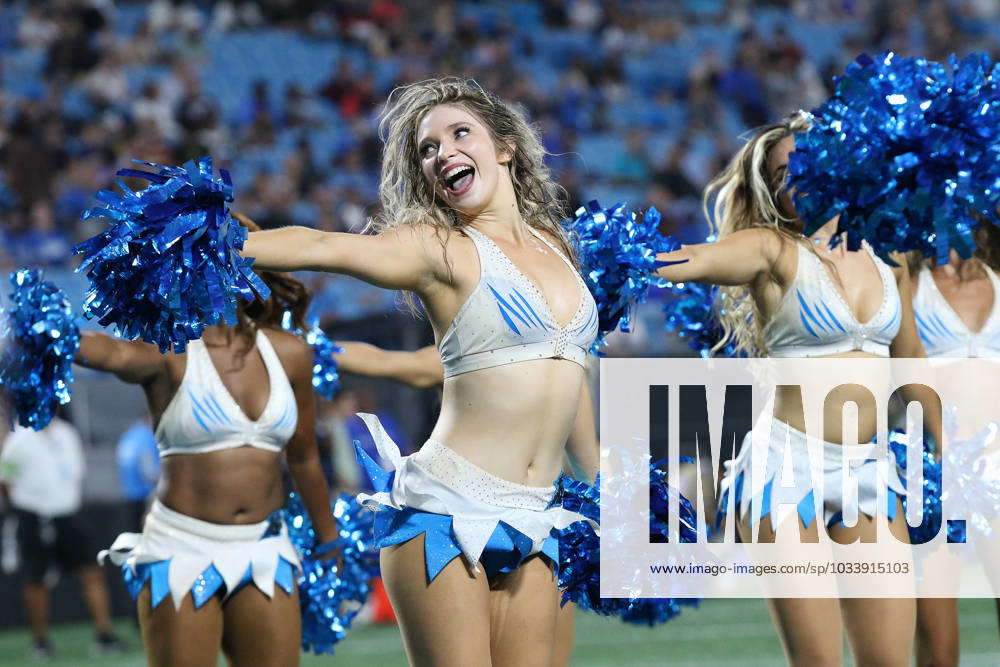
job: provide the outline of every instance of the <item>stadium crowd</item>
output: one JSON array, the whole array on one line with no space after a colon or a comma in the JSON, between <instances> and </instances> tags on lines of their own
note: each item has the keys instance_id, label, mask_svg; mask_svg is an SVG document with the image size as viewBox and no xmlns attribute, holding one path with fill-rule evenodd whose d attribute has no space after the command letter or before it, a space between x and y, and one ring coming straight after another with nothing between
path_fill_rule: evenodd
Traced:
<instances>
[{"instance_id":1,"label":"stadium crowd","mask_svg":"<svg viewBox=\"0 0 1000 667\"><path fill-rule=\"evenodd\" d=\"M101 229L79 218L97 189L113 187L114 172L134 158L170 165L207 153L233 172L237 208L267 226L295 223L331 230L361 231L376 202L380 149L373 113L396 85L432 76L460 74L525 105L542 130L555 169L574 206L592 198L658 206L670 231L692 241L705 235L698 198L702 186L733 151L741 131L799 108L813 108L827 95L830 81L865 44L936 58L997 43L989 22L1000 14L1000 5L984 0L772 0L685 0L671 3L550 0L543 2L443 2L278 0L127 3L100 0L4 3L0 11L0 235L0 269L27 264L49 267L57 281L73 267L70 246ZM327 320L349 320L393 308L393 296L345 278L310 279L317 294L316 310Z\"/></svg>"}]
</instances>

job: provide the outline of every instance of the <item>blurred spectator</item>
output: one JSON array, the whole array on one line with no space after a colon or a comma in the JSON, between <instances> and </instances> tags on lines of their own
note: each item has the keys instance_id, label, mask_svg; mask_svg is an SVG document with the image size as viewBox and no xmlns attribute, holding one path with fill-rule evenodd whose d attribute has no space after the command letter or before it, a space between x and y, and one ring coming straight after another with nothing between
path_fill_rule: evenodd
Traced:
<instances>
[{"instance_id":1,"label":"blurred spectator","mask_svg":"<svg viewBox=\"0 0 1000 667\"><path fill-rule=\"evenodd\" d=\"M152 123L162 138L169 142L175 142L179 135L179 126L175 119L173 110L162 94L158 83L150 81L143 86L139 98L132 104L132 114L136 122L148 122Z\"/></svg>"},{"instance_id":2,"label":"blurred spectator","mask_svg":"<svg viewBox=\"0 0 1000 667\"><path fill-rule=\"evenodd\" d=\"M242 126L248 125L253 123L262 115L266 115L269 119L275 115L271 105L268 81L263 79L258 79L253 82L249 98L243 105L239 114L238 124Z\"/></svg>"},{"instance_id":3,"label":"blurred spectator","mask_svg":"<svg viewBox=\"0 0 1000 667\"><path fill-rule=\"evenodd\" d=\"M118 60L117 53L112 50L103 54L97 66L84 77L81 82L82 89L87 93L98 108L123 105L129 98L128 82Z\"/></svg>"},{"instance_id":4,"label":"blurred spectator","mask_svg":"<svg viewBox=\"0 0 1000 667\"><path fill-rule=\"evenodd\" d=\"M239 0L235 1L223 0L214 4L211 22L211 29L216 32L225 32L236 29L243 29L255 27L261 25L264 19L257 4L250 0Z\"/></svg>"},{"instance_id":5,"label":"blurred spectator","mask_svg":"<svg viewBox=\"0 0 1000 667\"><path fill-rule=\"evenodd\" d=\"M17 30L18 40L21 45L33 49L45 49L59 36L59 31L55 23L46 15L45 8L39 4L29 4Z\"/></svg>"},{"instance_id":6,"label":"blurred spectator","mask_svg":"<svg viewBox=\"0 0 1000 667\"><path fill-rule=\"evenodd\" d=\"M97 550L79 514L82 484L85 473L83 452L79 434L68 422L56 417L41 431L18 427L7 437L0 452L0 494L11 506L17 519L17 544L23 583L24 603L34 641L35 656L48 659L55 654L48 637L49 591L59 570L77 575L96 632L95 647L102 652L121 652L125 646L111 631L110 605L104 574L93 558Z\"/></svg>"},{"instance_id":7,"label":"blurred spectator","mask_svg":"<svg viewBox=\"0 0 1000 667\"><path fill-rule=\"evenodd\" d=\"M160 468L159 453L153 431L147 416L143 416L132 424L121 436L116 447L116 458L123 499L128 503L130 515L130 529L136 532L141 532L148 501L155 489L160 477Z\"/></svg>"},{"instance_id":8,"label":"blurred spectator","mask_svg":"<svg viewBox=\"0 0 1000 667\"><path fill-rule=\"evenodd\" d=\"M353 118L363 111L369 109L374 103L374 93L370 81L365 78L360 80L355 77L352 71L350 62L345 59L341 60L335 73L318 91L320 95L336 105L341 114L347 118Z\"/></svg>"},{"instance_id":9,"label":"blurred spectator","mask_svg":"<svg viewBox=\"0 0 1000 667\"><path fill-rule=\"evenodd\" d=\"M568 21L572 27L580 30L589 31L596 29L602 20L602 12L601 3L591 0L577 0L570 3L568 14Z\"/></svg>"},{"instance_id":10,"label":"blurred spectator","mask_svg":"<svg viewBox=\"0 0 1000 667\"><path fill-rule=\"evenodd\" d=\"M135 34L129 38L123 39L120 51L121 55L121 61L132 66L147 65L157 61L161 57L155 35L148 20L143 20L139 25Z\"/></svg>"},{"instance_id":11,"label":"blurred spectator","mask_svg":"<svg viewBox=\"0 0 1000 667\"><path fill-rule=\"evenodd\" d=\"M626 143L622 150L611 157L610 175L615 179L620 181L641 182L649 179L651 172L651 168L646 145L647 135L637 131L628 132Z\"/></svg>"},{"instance_id":12,"label":"blurred spectator","mask_svg":"<svg viewBox=\"0 0 1000 667\"><path fill-rule=\"evenodd\" d=\"M31 217L48 218L34 202L54 206L57 237L46 231L36 253L27 242L16 245L24 260L51 263L64 237L72 243L97 231L76 221L96 189L114 187L113 173L134 158L173 165L209 153L220 166L231 166L241 207L267 225L298 223L348 231L362 230L376 202L381 144L372 119L388 93L398 85L434 76L465 75L523 105L542 130L551 165L570 194L571 207L594 197L648 196L669 204L673 219L701 230L704 222L688 209L705 183L726 161L743 131L796 109L816 107L829 92L832 79L859 53L888 50L940 59L952 51L984 50L999 56L998 3L985 0L855 0L850 2L715 0L673 3L604 3L593 0L545 0L535 3L445 1L433 4L379 0L324 3L317 0L156 0L145 5L99 0L62 0L52 3L18 1L0 4L0 217L4 241L39 233ZM333 319L368 310L375 300L355 281L334 286ZM600 165L584 164L576 152L593 139L597 145L620 145Z\"/></svg>"},{"instance_id":13,"label":"blurred spectator","mask_svg":"<svg viewBox=\"0 0 1000 667\"><path fill-rule=\"evenodd\" d=\"M204 22L204 18L194 3L177 0L154 0L149 7L148 19L151 28L156 34L172 30L197 30L201 28Z\"/></svg>"},{"instance_id":14,"label":"blurred spectator","mask_svg":"<svg viewBox=\"0 0 1000 667\"><path fill-rule=\"evenodd\" d=\"M286 88L284 104L281 114L284 126L291 128L314 127L319 124L321 111L315 103L299 84L292 83Z\"/></svg>"},{"instance_id":15,"label":"blurred spectator","mask_svg":"<svg viewBox=\"0 0 1000 667\"><path fill-rule=\"evenodd\" d=\"M89 12L83 13L65 11L56 13L56 24L58 37L52 41L47 56L45 72L49 77L71 79L78 74L91 70L99 60L100 54L92 38L92 32L100 27L100 20L95 18Z\"/></svg>"},{"instance_id":16,"label":"blurred spectator","mask_svg":"<svg viewBox=\"0 0 1000 667\"><path fill-rule=\"evenodd\" d=\"M296 151L289 156L284 165L284 173L293 182L297 197L307 197L321 184L323 176L315 166L315 159L310 145L307 139L303 137L297 142Z\"/></svg>"},{"instance_id":17,"label":"blurred spectator","mask_svg":"<svg viewBox=\"0 0 1000 667\"><path fill-rule=\"evenodd\" d=\"M44 119L44 111L38 103L30 102L23 104L10 127L9 139L3 149L3 163L9 184L21 206L29 206L35 201L51 197L53 180L57 166L57 151L44 143L42 132L42 126Z\"/></svg>"},{"instance_id":18,"label":"blurred spectator","mask_svg":"<svg viewBox=\"0 0 1000 667\"><path fill-rule=\"evenodd\" d=\"M37 200L28 208L27 223L20 229L14 228L7 239L8 249L16 265L33 265L47 268L66 266L71 257L72 242L66 233L57 227L54 208L49 200Z\"/></svg>"},{"instance_id":19,"label":"blurred spectator","mask_svg":"<svg viewBox=\"0 0 1000 667\"><path fill-rule=\"evenodd\" d=\"M812 109L821 104L827 95L815 65L804 57L804 51L784 33L780 31L777 43L770 52L768 58L768 69L764 76L764 80L769 107L780 117L801 109Z\"/></svg>"},{"instance_id":20,"label":"blurred spectator","mask_svg":"<svg viewBox=\"0 0 1000 667\"><path fill-rule=\"evenodd\" d=\"M719 75L718 92L726 99L734 104L739 111L745 124L752 127L765 124L771 117L760 76L760 63L764 49L755 33L747 32L742 36L735 61Z\"/></svg>"},{"instance_id":21,"label":"blurred spectator","mask_svg":"<svg viewBox=\"0 0 1000 667\"><path fill-rule=\"evenodd\" d=\"M212 129L218 121L218 111L216 103L211 97L203 92L201 84L197 76L187 77L183 82L184 91L178 103L177 120L183 130L189 134L193 134Z\"/></svg>"},{"instance_id":22,"label":"blurred spectator","mask_svg":"<svg viewBox=\"0 0 1000 667\"><path fill-rule=\"evenodd\" d=\"M683 167L683 160L690 150L690 143L687 137L681 137L673 147L668 151L666 159L661 167L657 169L654 177L655 181L664 187L670 199L689 197L697 199L702 191L688 178Z\"/></svg>"}]
</instances>

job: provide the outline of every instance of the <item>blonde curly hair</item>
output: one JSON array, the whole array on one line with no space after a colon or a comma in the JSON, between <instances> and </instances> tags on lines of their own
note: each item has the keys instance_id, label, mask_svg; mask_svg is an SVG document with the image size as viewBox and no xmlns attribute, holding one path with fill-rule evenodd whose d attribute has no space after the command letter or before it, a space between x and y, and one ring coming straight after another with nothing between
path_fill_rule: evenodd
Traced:
<instances>
[{"instance_id":1,"label":"blonde curly hair","mask_svg":"<svg viewBox=\"0 0 1000 667\"><path fill-rule=\"evenodd\" d=\"M558 240L563 250L576 266L576 257L569 235L561 223L566 216L564 189L552 180L550 172L543 162L546 154L536 128L529 123L523 110L482 89L475 81L450 77L422 81L397 88L390 95L380 118L379 133L384 145L379 192L381 212L369 223L372 230L381 231L403 225L430 224L446 237L452 230L461 229L464 224L456 212L440 199L422 172L418 157L417 132L420 121L434 108L441 105L453 105L463 108L482 122L497 147L507 147L513 154L508 166L520 215L530 227L549 232Z\"/></svg>"},{"instance_id":2,"label":"blonde curly hair","mask_svg":"<svg viewBox=\"0 0 1000 667\"><path fill-rule=\"evenodd\" d=\"M774 183L767 163L771 152L783 139L810 128L806 113L798 112L779 122L752 130L747 140L723 171L707 185L703 197L703 210L717 237L721 239L738 231L754 228L765 228L794 243L801 243L803 238L795 219L782 213L779 197L784 183ZM712 350L718 350L729 344L751 356L766 356L768 352L763 335L760 312L747 286L725 286L719 288L714 305L717 318L724 332L722 338ZM806 245L815 253L811 243Z\"/></svg>"}]
</instances>

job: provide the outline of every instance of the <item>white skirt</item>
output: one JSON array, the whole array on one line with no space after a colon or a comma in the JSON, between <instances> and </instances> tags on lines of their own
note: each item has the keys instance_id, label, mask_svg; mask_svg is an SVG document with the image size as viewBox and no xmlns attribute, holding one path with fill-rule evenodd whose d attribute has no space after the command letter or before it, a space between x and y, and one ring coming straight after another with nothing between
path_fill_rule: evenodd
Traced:
<instances>
[{"instance_id":1,"label":"white skirt","mask_svg":"<svg viewBox=\"0 0 1000 667\"><path fill-rule=\"evenodd\" d=\"M770 515L772 529L776 529L790 513L797 512L807 527L815 517L815 495L810 460L815 459L822 482L821 508L826 525L845 520L852 523L859 512L871 517L877 514L877 498L880 486L894 493L885 493L887 506L881 513L893 517L896 509L895 494L906 495L905 487L900 478L895 457L890 450L881 453L878 444L843 445L812 438L783 422L772 418L769 425L765 419L760 420L746 437L738 456L725 463L720 513L728 512L728 495L734 495L737 514L742 518L753 504L755 508L751 522L754 526L765 516ZM847 492L842 491L847 467L852 481ZM856 496L849 490L854 481L857 486ZM787 448L789 460L783 460Z\"/></svg>"},{"instance_id":2,"label":"white skirt","mask_svg":"<svg viewBox=\"0 0 1000 667\"><path fill-rule=\"evenodd\" d=\"M289 538L279 510L269 519L259 523L242 525L216 524L199 520L169 509L157 500L153 504L145 520L142 533L122 533L109 548L98 555L99 563L107 558L123 568L127 583L135 596L147 580L152 588L152 606L156 606L169 591L177 610L188 592L193 594L197 607L224 585L226 598L248 579L269 598L273 595L276 581L287 591L295 586L292 570L300 568L299 557Z\"/></svg>"},{"instance_id":3,"label":"white skirt","mask_svg":"<svg viewBox=\"0 0 1000 667\"><path fill-rule=\"evenodd\" d=\"M587 521L582 515L552 504L556 486L532 487L504 480L480 468L441 443L430 440L416 453L404 458L375 415L359 413L372 435L384 468L376 471L366 464L376 490L374 494L360 494L357 500L370 509L418 512L449 517L453 540L470 565L477 570L480 559L499 526L506 524L530 540L530 548L522 556L547 551L546 542L553 545L552 530L560 530L577 521ZM386 546L410 533L408 528L381 524L376 520L376 542Z\"/></svg>"}]
</instances>

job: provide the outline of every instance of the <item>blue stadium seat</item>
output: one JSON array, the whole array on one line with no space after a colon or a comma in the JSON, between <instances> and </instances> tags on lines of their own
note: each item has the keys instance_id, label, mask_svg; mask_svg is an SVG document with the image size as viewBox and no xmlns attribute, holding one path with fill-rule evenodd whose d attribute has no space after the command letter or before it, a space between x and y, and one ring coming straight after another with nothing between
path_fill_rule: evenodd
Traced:
<instances>
[{"instance_id":1,"label":"blue stadium seat","mask_svg":"<svg viewBox=\"0 0 1000 667\"><path fill-rule=\"evenodd\" d=\"M137 33L141 24L148 14L149 8L145 3L120 3L115 6L113 17L113 25L116 34L126 36L131 36Z\"/></svg>"},{"instance_id":2,"label":"blue stadium seat","mask_svg":"<svg viewBox=\"0 0 1000 667\"><path fill-rule=\"evenodd\" d=\"M522 2L513 2L506 5L507 13L509 20L521 30L527 32L540 29L542 20L541 9L538 4Z\"/></svg>"},{"instance_id":3,"label":"blue stadium seat","mask_svg":"<svg viewBox=\"0 0 1000 667\"><path fill-rule=\"evenodd\" d=\"M3 60L3 68L6 73L15 73L19 76L28 76L41 77L47 61L47 55L44 50L36 49L18 48L4 55Z\"/></svg>"},{"instance_id":4,"label":"blue stadium seat","mask_svg":"<svg viewBox=\"0 0 1000 667\"><path fill-rule=\"evenodd\" d=\"M69 118L76 119L86 119L92 117L95 112L93 106L87 98L83 91L75 87L66 88L63 98L62 113Z\"/></svg>"}]
</instances>

